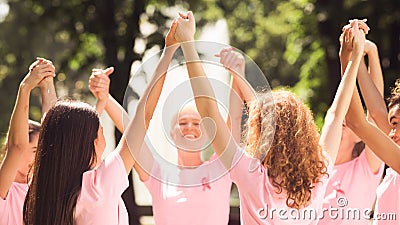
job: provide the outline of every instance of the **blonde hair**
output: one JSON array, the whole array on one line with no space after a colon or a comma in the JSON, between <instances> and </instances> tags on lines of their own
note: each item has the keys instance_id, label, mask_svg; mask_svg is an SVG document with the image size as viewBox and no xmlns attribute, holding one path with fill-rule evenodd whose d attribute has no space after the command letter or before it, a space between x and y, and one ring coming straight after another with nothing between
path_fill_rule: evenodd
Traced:
<instances>
[{"instance_id":1,"label":"blonde hair","mask_svg":"<svg viewBox=\"0 0 400 225\"><path fill-rule=\"evenodd\" d=\"M289 91L283 91L281 90L266 94L261 95L258 101L252 102L249 107L249 116L247 124L246 141L247 139L246 152L252 156L259 159L268 172L269 177L278 194L285 190L286 192L286 205L289 207L299 209L308 205L311 200L311 192L315 184L319 182L322 176L328 175L322 148L319 144L319 134L314 121L313 116L310 110L299 98Z\"/></svg>"}]
</instances>

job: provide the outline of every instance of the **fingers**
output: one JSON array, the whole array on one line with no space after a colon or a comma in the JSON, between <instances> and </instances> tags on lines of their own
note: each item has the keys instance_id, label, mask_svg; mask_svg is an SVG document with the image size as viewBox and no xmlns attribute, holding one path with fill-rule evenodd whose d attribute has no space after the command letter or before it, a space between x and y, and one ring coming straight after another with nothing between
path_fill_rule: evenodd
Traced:
<instances>
[{"instance_id":1,"label":"fingers","mask_svg":"<svg viewBox=\"0 0 400 225\"><path fill-rule=\"evenodd\" d=\"M96 97L97 98L99 97L99 93L109 92L109 86L110 82L109 75L114 71L114 67L110 67L106 69L105 70L96 68L92 69L92 73L89 79L89 89Z\"/></svg>"},{"instance_id":2,"label":"fingers","mask_svg":"<svg viewBox=\"0 0 400 225\"><path fill-rule=\"evenodd\" d=\"M109 89L107 87L101 86L97 86L89 85L89 88L91 92L96 93L103 92L107 92L108 94Z\"/></svg>"},{"instance_id":3,"label":"fingers","mask_svg":"<svg viewBox=\"0 0 400 225\"><path fill-rule=\"evenodd\" d=\"M103 74L97 75L99 74L94 74L93 76L92 74L89 80L89 84L91 84L93 86L101 86L106 85L104 86L109 86L110 80L107 75L101 75Z\"/></svg>"},{"instance_id":4,"label":"fingers","mask_svg":"<svg viewBox=\"0 0 400 225\"><path fill-rule=\"evenodd\" d=\"M192 11L188 11L187 15L187 19L189 19L189 21L194 21L195 19L193 14Z\"/></svg>"},{"instance_id":5,"label":"fingers","mask_svg":"<svg viewBox=\"0 0 400 225\"><path fill-rule=\"evenodd\" d=\"M104 74L108 76L114 72L114 67L110 67L108 68L103 71L104 73Z\"/></svg>"},{"instance_id":6,"label":"fingers","mask_svg":"<svg viewBox=\"0 0 400 225\"><path fill-rule=\"evenodd\" d=\"M339 38L340 45L342 45L344 41L344 34L342 33Z\"/></svg>"},{"instance_id":7,"label":"fingers","mask_svg":"<svg viewBox=\"0 0 400 225\"><path fill-rule=\"evenodd\" d=\"M173 35L175 35L176 30L178 25L178 23L177 19L174 19L172 22L169 33Z\"/></svg>"},{"instance_id":8,"label":"fingers","mask_svg":"<svg viewBox=\"0 0 400 225\"><path fill-rule=\"evenodd\" d=\"M37 79L41 80L46 77L55 77L55 67L51 64L40 64L35 66L34 66L31 71L33 76L37 76Z\"/></svg>"},{"instance_id":9,"label":"fingers","mask_svg":"<svg viewBox=\"0 0 400 225\"><path fill-rule=\"evenodd\" d=\"M183 12L178 12L178 14L180 17L180 18L184 19L188 19L188 16L182 13Z\"/></svg>"},{"instance_id":10,"label":"fingers","mask_svg":"<svg viewBox=\"0 0 400 225\"><path fill-rule=\"evenodd\" d=\"M98 79L94 78L96 79L90 79L89 81L89 85L92 87L99 87L104 88L102 87L106 88L109 88L109 80L103 79Z\"/></svg>"},{"instance_id":11,"label":"fingers","mask_svg":"<svg viewBox=\"0 0 400 225\"><path fill-rule=\"evenodd\" d=\"M231 72L242 74L245 71L241 71L244 69L244 59L242 55L238 52L235 51L234 48L230 47L231 48L226 48L221 50L220 53L214 55L217 57L220 57L220 62L225 68Z\"/></svg>"},{"instance_id":12,"label":"fingers","mask_svg":"<svg viewBox=\"0 0 400 225\"><path fill-rule=\"evenodd\" d=\"M350 26L351 27L353 27L355 29L357 26L358 28L363 30L365 34L369 34L368 33L370 29L366 23L367 21L367 19L357 20L359 19L351 19L350 21L349 19L349 24L345 25L342 30L343 30Z\"/></svg>"},{"instance_id":13,"label":"fingers","mask_svg":"<svg viewBox=\"0 0 400 225\"><path fill-rule=\"evenodd\" d=\"M344 31L343 34L344 38L344 42L343 43L347 44L348 42L349 44L352 39L353 34L352 33L352 29L351 27L347 27Z\"/></svg>"},{"instance_id":14,"label":"fingers","mask_svg":"<svg viewBox=\"0 0 400 225\"><path fill-rule=\"evenodd\" d=\"M29 67L29 70L31 70L41 63L43 61L39 59L36 60L36 61L32 63Z\"/></svg>"}]
</instances>

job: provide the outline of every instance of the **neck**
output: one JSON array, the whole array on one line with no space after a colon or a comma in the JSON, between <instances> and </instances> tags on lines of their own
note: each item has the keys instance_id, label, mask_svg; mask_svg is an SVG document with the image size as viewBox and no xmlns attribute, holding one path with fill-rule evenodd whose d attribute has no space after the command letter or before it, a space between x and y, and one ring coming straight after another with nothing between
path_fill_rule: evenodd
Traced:
<instances>
[{"instance_id":1,"label":"neck","mask_svg":"<svg viewBox=\"0 0 400 225\"><path fill-rule=\"evenodd\" d=\"M199 166L204 162L201 160L200 151L193 152L181 150L182 149L178 149L178 166L187 167L197 167Z\"/></svg>"}]
</instances>

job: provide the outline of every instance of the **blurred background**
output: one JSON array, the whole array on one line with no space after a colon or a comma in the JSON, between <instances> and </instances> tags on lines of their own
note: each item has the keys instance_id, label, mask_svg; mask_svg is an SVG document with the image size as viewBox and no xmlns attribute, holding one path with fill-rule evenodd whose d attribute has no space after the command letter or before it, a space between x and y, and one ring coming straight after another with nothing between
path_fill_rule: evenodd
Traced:
<instances>
[{"instance_id":1,"label":"blurred background","mask_svg":"<svg viewBox=\"0 0 400 225\"><path fill-rule=\"evenodd\" d=\"M164 45L164 37L172 20L176 16L178 11L192 10L197 20L197 38L229 44L241 50L254 60L265 75L272 88L285 86L297 93L310 107L314 113L318 126L322 126L323 118L332 100L340 79L340 66L338 57L339 43L338 39L342 28L352 18L367 18L371 30L367 37L378 45L385 83L385 97L389 94L395 80L400 77L400 0L337 0L333 1L319 0L199 0L195 1L109 0L0 0L0 136L2 143L6 134L19 83L25 75L30 64L39 56L52 60L56 68L57 75L55 81L58 96L79 99L94 104L94 100L87 88L88 80L92 68L113 65L116 70L111 77L110 93L122 104L124 100L124 94L130 78L150 53L158 52ZM151 207L138 205L135 201L129 200L130 223L137 225L142 215L151 215ZM40 90L33 90L31 98L30 118L40 121ZM132 87L127 90L135 99L139 97L149 77L142 77L137 88ZM237 204L232 204L232 224L237 224L238 216ZM114 141L119 139L120 134L109 129L106 135ZM134 194L132 187L126 193L125 199L136 199Z\"/></svg>"}]
</instances>

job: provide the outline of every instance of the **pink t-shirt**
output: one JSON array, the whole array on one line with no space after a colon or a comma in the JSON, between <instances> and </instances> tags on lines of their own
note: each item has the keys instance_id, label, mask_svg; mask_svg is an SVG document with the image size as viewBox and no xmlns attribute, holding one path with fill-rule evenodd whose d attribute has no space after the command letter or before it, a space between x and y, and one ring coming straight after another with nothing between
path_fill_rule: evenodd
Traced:
<instances>
[{"instance_id":1,"label":"pink t-shirt","mask_svg":"<svg viewBox=\"0 0 400 225\"><path fill-rule=\"evenodd\" d=\"M28 189L28 184L13 182L8 192L7 196L5 200L0 197L0 225L22 225L23 223L22 214L23 216L23 207L25 199Z\"/></svg>"},{"instance_id":2,"label":"pink t-shirt","mask_svg":"<svg viewBox=\"0 0 400 225\"><path fill-rule=\"evenodd\" d=\"M285 224L289 225L296 224L316 224L320 214L327 184L329 179L328 176L323 176L312 191L311 201L310 205L299 211L293 208L289 208L286 204L286 194L277 194L268 177L267 169L262 165L258 159L255 159L243 153L242 150L238 150L234 156L233 165L230 173L232 180L238 187L240 200L241 220L241 224ZM332 164L328 156L327 159L328 174L331 174Z\"/></svg>"},{"instance_id":3,"label":"pink t-shirt","mask_svg":"<svg viewBox=\"0 0 400 225\"><path fill-rule=\"evenodd\" d=\"M114 225L128 225L128 214L122 199L121 196L124 191L129 185L128 179L123 161L122 160L117 152L112 152L102 163L97 169L88 171L83 174L81 192L76 205L75 214L75 220L77 225L97 225L101 224Z\"/></svg>"},{"instance_id":4,"label":"pink t-shirt","mask_svg":"<svg viewBox=\"0 0 400 225\"><path fill-rule=\"evenodd\" d=\"M153 214L156 225L218 225L227 225L229 220L231 180L225 169L218 159L203 163L203 164L197 168L181 169L173 165L160 164L155 161L153 166L152 173L148 180L144 182L152 196Z\"/></svg>"},{"instance_id":5,"label":"pink t-shirt","mask_svg":"<svg viewBox=\"0 0 400 225\"><path fill-rule=\"evenodd\" d=\"M377 224L381 225L388 224L392 225L393 224L399 224L400 218L400 175L389 167L386 171L386 174L382 182L378 187L376 193L377 191L377 199L375 207L375 213L374 217L373 224Z\"/></svg>"},{"instance_id":6,"label":"pink t-shirt","mask_svg":"<svg viewBox=\"0 0 400 225\"><path fill-rule=\"evenodd\" d=\"M346 224L353 225L369 223L369 218L375 199L375 192L380 182L383 172L384 166L383 162L377 174L372 172L371 170L366 157L365 150L360 155L360 156L348 162L334 166L327 188L323 206L324 210L328 210L324 213L324 217L320 220L318 224L328 225Z\"/></svg>"}]
</instances>

